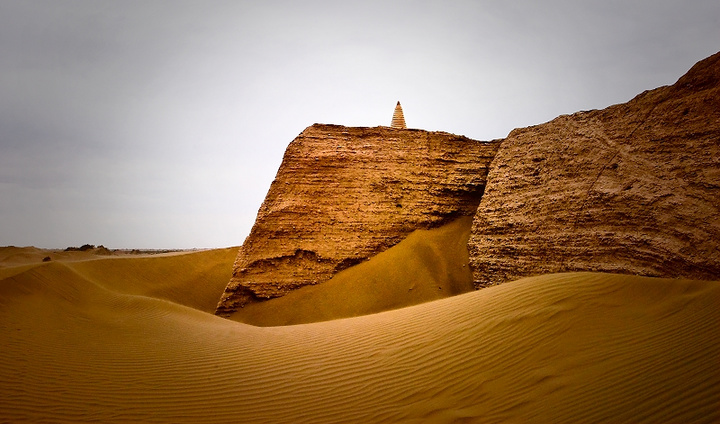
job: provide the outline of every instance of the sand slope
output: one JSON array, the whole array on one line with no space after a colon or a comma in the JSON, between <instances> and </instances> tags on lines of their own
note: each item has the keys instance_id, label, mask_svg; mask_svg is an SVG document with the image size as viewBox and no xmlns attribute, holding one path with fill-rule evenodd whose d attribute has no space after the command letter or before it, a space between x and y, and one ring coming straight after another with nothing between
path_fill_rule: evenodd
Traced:
<instances>
[{"instance_id":1,"label":"sand slope","mask_svg":"<svg viewBox=\"0 0 720 424\"><path fill-rule=\"evenodd\" d=\"M368 316L296 326L261 328L230 321L166 300L122 292L86 277L93 271L67 263L53 262L22 270L0 281L0 421L87 422L616 422L719 422L720 414L720 283L670 280L602 274L562 274L534 277L429 303Z\"/></svg>"},{"instance_id":2,"label":"sand slope","mask_svg":"<svg viewBox=\"0 0 720 424\"><path fill-rule=\"evenodd\" d=\"M43 265L42 258L48 256L52 257L52 262L62 263L84 278L110 290L122 293L155 297L168 300L207 312L214 312L218 299L231 275L231 267L238 248L234 247L210 250L156 254L137 254L121 253L116 256L100 255L90 251L56 251L40 249L32 247L0 247L0 280ZM56 279L58 284L63 284L63 280ZM55 279L51 274L48 278Z\"/></svg>"},{"instance_id":3,"label":"sand slope","mask_svg":"<svg viewBox=\"0 0 720 424\"><path fill-rule=\"evenodd\" d=\"M468 265L469 259L467 244L472 224L472 217L467 216L431 230L416 230L400 243L387 250L376 255L368 261L342 271L326 282L315 286L307 286L290 292L282 297L246 305L231 316L233 320L259 326L275 326L314 322L365 315L399 308L456 295L474 290L471 271Z\"/></svg>"},{"instance_id":4,"label":"sand slope","mask_svg":"<svg viewBox=\"0 0 720 424\"><path fill-rule=\"evenodd\" d=\"M142 295L164 299L210 313L214 312L218 300L231 276L231 267L237 253L238 247L203 251L198 252L167 254L158 256L111 258L73 262L66 264L83 277L109 289L129 294Z\"/></svg>"}]
</instances>

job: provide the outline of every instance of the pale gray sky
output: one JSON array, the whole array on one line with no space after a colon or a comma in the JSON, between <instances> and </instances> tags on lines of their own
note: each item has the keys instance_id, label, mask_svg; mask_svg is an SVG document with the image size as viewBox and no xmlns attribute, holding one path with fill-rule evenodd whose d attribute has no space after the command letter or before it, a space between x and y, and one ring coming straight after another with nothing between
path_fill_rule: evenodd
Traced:
<instances>
[{"instance_id":1,"label":"pale gray sky","mask_svg":"<svg viewBox=\"0 0 720 424\"><path fill-rule=\"evenodd\" d=\"M306 127L316 122L360 126L389 125L396 101L401 100L408 127L451 132L483 140L505 137L511 129L541 123L562 114L624 102L644 90L673 83L696 62L720 50L720 4L717 0L489 1L294 1L166 0L0 0L0 245L59 247L89 243L118 248L179 248L232 246L243 242L280 163L286 145Z\"/></svg>"}]
</instances>

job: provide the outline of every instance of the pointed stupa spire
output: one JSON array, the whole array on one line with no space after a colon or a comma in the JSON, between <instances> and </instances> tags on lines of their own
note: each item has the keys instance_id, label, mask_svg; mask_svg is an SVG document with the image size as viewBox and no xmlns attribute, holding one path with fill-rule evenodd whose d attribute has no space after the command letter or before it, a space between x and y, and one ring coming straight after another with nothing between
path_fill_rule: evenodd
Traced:
<instances>
[{"instance_id":1,"label":"pointed stupa spire","mask_svg":"<svg viewBox=\"0 0 720 424\"><path fill-rule=\"evenodd\" d=\"M391 125L392 128L407 129L401 105L399 101L398 101L393 114Z\"/></svg>"}]
</instances>

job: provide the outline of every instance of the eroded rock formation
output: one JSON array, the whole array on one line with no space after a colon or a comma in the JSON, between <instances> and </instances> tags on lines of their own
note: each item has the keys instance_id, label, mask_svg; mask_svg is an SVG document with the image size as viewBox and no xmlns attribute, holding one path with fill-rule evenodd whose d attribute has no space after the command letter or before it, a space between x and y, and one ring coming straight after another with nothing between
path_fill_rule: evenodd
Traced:
<instances>
[{"instance_id":1,"label":"eroded rock formation","mask_svg":"<svg viewBox=\"0 0 720 424\"><path fill-rule=\"evenodd\" d=\"M486 190L474 220L469 246L476 287L488 286L530 275L568 271L598 271L700 279L720 279L720 53L697 64L673 85L642 93L629 102L604 109L562 116L546 124L515 130L505 139L491 167Z\"/></svg>"},{"instance_id":2,"label":"eroded rock formation","mask_svg":"<svg viewBox=\"0 0 720 424\"><path fill-rule=\"evenodd\" d=\"M281 296L299 287L324 282L342 270L393 246L415 229L435 227L458 215L475 215L468 245L476 288L498 284L525 276L566 271L598 271L699 279L720 279L720 53L698 63L674 85L644 92L627 103L561 117L541 125L515 130L504 140L481 142L446 133L385 127L357 128L316 124L306 129L291 143L250 234L238 254L232 279L218 306L218 314L227 315L248 302Z\"/></svg>"},{"instance_id":3,"label":"eroded rock formation","mask_svg":"<svg viewBox=\"0 0 720 424\"><path fill-rule=\"evenodd\" d=\"M303 286L327 281L338 271L360 262L398 243L415 229L437 227L458 215L474 215L484 189L488 167L497 150L498 142L482 142L447 133L396 129L387 127L359 128L316 124L303 131L287 148L282 164L261 208L251 233L239 251L232 279L219 303L217 313L225 316L248 302L276 297Z\"/></svg>"}]
</instances>

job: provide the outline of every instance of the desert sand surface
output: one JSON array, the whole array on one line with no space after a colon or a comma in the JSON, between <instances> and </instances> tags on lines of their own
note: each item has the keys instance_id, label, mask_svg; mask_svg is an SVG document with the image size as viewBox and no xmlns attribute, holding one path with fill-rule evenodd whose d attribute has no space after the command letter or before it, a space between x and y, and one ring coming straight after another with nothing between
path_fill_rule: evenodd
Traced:
<instances>
[{"instance_id":1,"label":"desert sand surface","mask_svg":"<svg viewBox=\"0 0 720 424\"><path fill-rule=\"evenodd\" d=\"M326 282L315 286L306 286L290 292L284 296L267 301L248 304L231 315L230 319L258 326L292 325L365 315L405 307L464 293L474 290L467 243L472 225L472 217L467 215L435 229L414 231L405 240L365 262L342 271Z\"/></svg>"},{"instance_id":2,"label":"desert sand surface","mask_svg":"<svg viewBox=\"0 0 720 424\"><path fill-rule=\"evenodd\" d=\"M142 253L118 252L99 254L94 251L64 251L41 249L33 247L0 247L0 279L30 270L40 265L44 257L50 257L52 262L59 262L81 277L109 290L127 294L148 296L167 300L211 313L215 310L218 299L231 275L228 264L232 264L237 252L237 247L199 251L176 251L164 253ZM53 278L51 270L49 278ZM62 280L58 280L58 284L62 284Z\"/></svg>"},{"instance_id":3,"label":"desert sand surface","mask_svg":"<svg viewBox=\"0 0 720 424\"><path fill-rule=\"evenodd\" d=\"M213 290L217 301L231 270L236 248L151 258L108 258L16 264L0 268L0 422L263 422L272 423L375 422L440 423L491 422L647 422L720 423L720 282L663 279L595 273L569 273L531 277L497 286L381 313L293 326L257 327L213 316L207 299ZM349 288L346 297L364 296Z\"/></svg>"}]
</instances>

